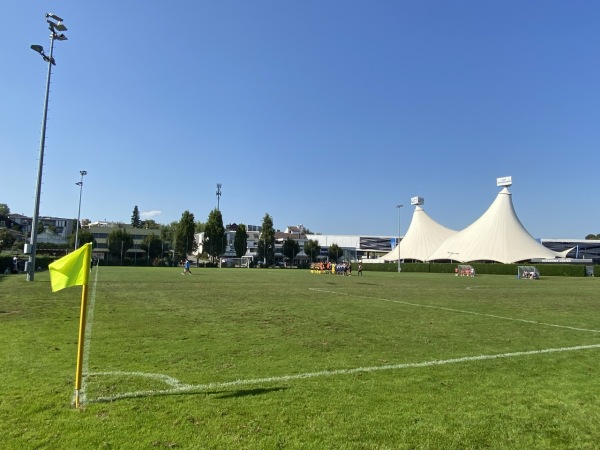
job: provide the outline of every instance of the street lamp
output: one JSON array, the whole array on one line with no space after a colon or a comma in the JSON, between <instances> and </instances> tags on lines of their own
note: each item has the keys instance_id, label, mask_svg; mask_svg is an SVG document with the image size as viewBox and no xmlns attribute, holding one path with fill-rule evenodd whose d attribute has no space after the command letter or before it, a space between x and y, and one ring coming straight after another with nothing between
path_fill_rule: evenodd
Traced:
<instances>
[{"instance_id":1,"label":"street lamp","mask_svg":"<svg viewBox=\"0 0 600 450\"><path fill-rule=\"evenodd\" d=\"M221 191L222 184L220 183L217 184L217 189L216 193L218 205L217 203L217 211L220 211L220 198L222 194Z\"/></svg>"},{"instance_id":2,"label":"street lamp","mask_svg":"<svg viewBox=\"0 0 600 450\"><path fill-rule=\"evenodd\" d=\"M398 210L398 241L397 245L398 251L398 272L401 272L401 268L400 249L400 212L401 208L405 205L399 204L395 206Z\"/></svg>"},{"instance_id":3,"label":"street lamp","mask_svg":"<svg viewBox=\"0 0 600 450\"><path fill-rule=\"evenodd\" d=\"M79 203L77 221L76 227L75 246L75 251L78 247L78 234L80 223L80 216L81 202L82 194L83 178L86 174L87 176L87 171L83 170L80 171L81 177L81 181L74 183L80 187L79 199Z\"/></svg>"},{"instance_id":4,"label":"street lamp","mask_svg":"<svg viewBox=\"0 0 600 450\"><path fill-rule=\"evenodd\" d=\"M267 249L266 232L263 237L264 239L264 250L263 267L266 267L266 263Z\"/></svg>"},{"instance_id":5,"label":"street lamp","mask_svg":"<svg viewBox=\"0 0 600 450\"><path fill-rule=\"evenodd\" d=\"M64 41L68 38L63 34L58 34L58 32L66 31L67 29L62 22L62 18L48 12L45 17L50 29L50 54L46 55L41 45L31 45L31 49L39 53L48 64L47 77L45 95L41 134L39 154L38 169L35 200L30 241L29 246L26 246L29 256L27 267L27 281L34 281L35 265L35 259L36 253L39 216L39 211L41 191L46 128L49 93L52 65L56 65L53 55L54 40Z\"/></svg>"}]
</instances>

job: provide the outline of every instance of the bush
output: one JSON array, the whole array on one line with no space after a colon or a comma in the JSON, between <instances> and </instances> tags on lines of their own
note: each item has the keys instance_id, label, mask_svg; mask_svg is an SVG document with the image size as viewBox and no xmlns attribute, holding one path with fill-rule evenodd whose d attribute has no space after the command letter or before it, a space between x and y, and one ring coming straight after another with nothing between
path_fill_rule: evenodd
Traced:
<instances>
[{"instance_id":1,"label":"bush","mask_svg":"<svg viewBox=\"0 0 600 450\"><path fill-rule=\"evenodd\" d=\"M11 270L13 266L13 256L9 255L0 255L0 274L4 274L4 273L7 268Z\"/></svg>"},{"instance_id":2,"label":"bush","mask_svg":"<svg viewBox=\"0 0 600 450\"><path fill-rule=\"evenodd\" d=\"M55 257L38 255L37 255L35 260L36 268L40 268L42 270L47 270L48 265L58 258ZM12 271L13 265L13 255L0 255L0 274L4 274L7 268ZM21 263L25 259L23 255L19 256Z\"/></svg>"}]
</instances>

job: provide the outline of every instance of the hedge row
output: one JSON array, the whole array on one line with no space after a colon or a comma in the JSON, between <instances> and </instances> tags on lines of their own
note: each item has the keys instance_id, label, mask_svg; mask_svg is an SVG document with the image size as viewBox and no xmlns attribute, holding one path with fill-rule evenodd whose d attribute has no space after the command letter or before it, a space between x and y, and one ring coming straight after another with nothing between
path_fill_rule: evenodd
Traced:
<instances>
[{"instance_id":1,"label":"hedge row","mask_svg":"<svg viewBox=\"0 0 600 450\"><path fill-rule=\"evenodd\" d=\"M561 276L582 277L586 276L585 265L553 264L539 264L534 266L539 270L541 276ZM452 273L453 274L458 265L449 263L404 263L400 266L403 272ZM471 265L475 270L476 274L512 275L517 276L519 264L472 263ZM396 272L398 271L397 263L385 263L381 264L377 263L372 264L363 263L363 271ZM600 276L600 265L594 265L594 276Z\"/></svg>"},{"instance_id":2,"label":"hedge row","mask_svg":"<svg viewBox=\"0 0 600 450\"><path fill-rule=\"evenodd\" d=\"M552 264L539 264L534 266L539 270L541 276L561 276L582 277L586 276L584 265ZM457 264L443 263L402 263L401 268L405 272L448 273L454 273ZM474 263L470 265L475 269L476 274L512 275L516 276L518 264L494 264ZM397 272L397 263L372 264L363 263L363 271ZM4 274L6 268L12 269L13 265L12 255L0 255L0 274ZM46 270L49 264L54 261L56 257L38 255L36 258L36 267ZM600 265L594 265L594 276L600 276ZM134 265L135 260L125 259L125 265ZM147 265L146 261L138 260L138 266ZM103 266L107 263L103 261Z\"/></svg>"},{"instance_id":3,"label":"hedge row","mask_svg":"<svg viewBox=\"0 0 600 450\"><path fill-rule=\"evenodd\" d=\"M7 255L0 255L0 274L4 274L7 268L12 271L13 265L13 256ZM42 256L38 255L35 260L37 268L39 268L42 270L46 270L49 264L58 258L57 257L49 256ZM24 263L25 259L22 255L19 259L20 261L20 267L22 270Z\"/></svg>"}]
</instances>

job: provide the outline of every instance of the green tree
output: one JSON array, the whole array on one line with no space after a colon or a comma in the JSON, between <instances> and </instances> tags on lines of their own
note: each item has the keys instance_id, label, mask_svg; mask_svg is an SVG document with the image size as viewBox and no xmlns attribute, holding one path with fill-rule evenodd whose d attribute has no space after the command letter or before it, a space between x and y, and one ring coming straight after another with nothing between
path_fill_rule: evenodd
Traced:
<instances>
[{"instance_id":1,"label":"green tree","mask_svg":"<svg viewBox=\"0 0 600 450\"><path fill-rule=\"evenodd\" d=\"M150 234L145 236L141 243L141 247L146 253L148 261L150 262L157 258L161 257L162 250L163 244L159 236L155 234Z\"/></svg>"},{"instance_id":2,"label":"green tree","mask_svg":"<svg viewBox=\"0 0 600 450\"><path fill-rule=\"evenodd\" d=\"M243 224L239 224L234 238L234 246L237 257L240 258L246 253L247 249L247 241L248 235L246 230L246 226Z\"/></svg>"},{"instance_id":3,"label":"green tree","mask_svg":"<svg viewBox=\"0 0 600 450\"><path fill-rule=\"evenodd\" d=\"M293 261L293 259L299 252L299 246L298 242L288 237L286 241L283 243L282 250L284 255L290 259L290 261Z\"/></svg>"},{"instance_id":4,"label":"green tree","mask_svg":"<svg viewBox=\"0 0 600 450\"><path fill-rule=\"evenodd\" d=\"M148 229L160 229L161 226L155 221L151 219L147 219L147 220L141 222L141 228Z\"/></svg>"},{"instance_id":5,"label":"green tree","mask_svg":"<svg viewBox=\"0 0 600 450\"><path fill-rule=\"evenodd\" d=\"M129 249L133 247L133 238L125 229L119 228L111 232L108 238L108 247L109 253L113 259L119 261L123 262L124 256Z\"/></svg>"},{"instance_id":6,"label":"green tree","mask_svg":"<svg viewBox=\"0 0 600 450\"><path fill-rule=\"evenodd\" d=\"M187 210L182 213L182 217L177 225L175 233L175 250L178 257L186 259L188 255L194 251L197 247L195 240L195 223L193 214Z\"/></svg>"},{"instance_id":7,"label":"green tree","mask_svg":"<svg viewBox=\"0 0 600 450\"><path fill-rule=\"evenodd\" d=\"M207 224L199 221L195 223L195 229L196 233L200 233L204 232Z\"/></svg>"},{"instance_id":8,"label":"green tree","mask_svg":"<svg viewBox=\"0 0 600 450\"><path fill-rule=\"evenodd\" d=\"M318 240L307 240L304 245L304 249L305 253L309 256L311 262L314 262L319 254L320 254L320 246Z\"/></svg>"},{"instance_id":9,"label":"green tree","mask_svg":"<svg viewBox=\"0 0 600 450\"><path fill-rule=\"evenodd\" d=\"M328 253L329 259L338 262L338 260L342 255L343 257L343 251L338 245L334 243L328 249Z\"/></svg>"},{"instance_id":10,"label":"green tree","mask_svg":"<svg viewBox=\"0 0 600 450\"><path fill-rule=\"evenodd\" d=\"M169 252L169 251L175 248L174 244L178 222L174 221L167 225L162 225L160 229L160 238L162 242L161 245L161 250L167 251L170 258L176 256Z\"/></svg>"},{"instance_id":11,"label":"green tree","mask_svg":"<svg viewBox=\"0 0 600 450\"><path fill-rule=\"evenodd\" d=\"M6 203L0 203L0 215L2 215L7 216L9 213L10 215L10 209Z\"/></svg>"},{"instance_id":12,"label":"green tree","mask_svg":"<svg viewBox=\"0 0 600 450\"><path fill-rule=\"evenodd\" d=\"M204 232L204 243L203 241L204 250L208 255L214 258L223 253L225 245L224 241L225 239L225 229L223 225L221 212L215 208L209 213Z\"/></svg>"},{"instance_id":13,"label":"green tree","mask_svg":"<svg viewBox=\"0 0 600 450\"><path fill-rule=\"evenodd\" d=\"M600 234L589 234L584 238L587 240L596 240L600 239Z\"/></svg>"},{"instance_id":14,"label":"green tree","mask_svg":"<svg viewBox=\"0 0 600 450\"><path fill-rule=\"evenodd\" d=\"M175 239L175 235L177 228L179 222L175 221L167 225L162 225L160 229L160 236L163 241L173 244Z\"/></svg>"},{"instance_id":15,"label":"green tree","mask_svg":"<svg viewBox=\"0 0 600 450\"><path fill-rule=\"evenodd\" d=\"M4 249L7 249L12 247L16 239L15 238L9 231L7 228L1 228L0 231L0 251Z\"/></svg>"},{"instance_id":16,"label":"green tree","mask_svg":"<svg viewBox=\"0 0 600 450\"><path fill-rule=\"evenodd\" d=\"M257 249L257 256L262 261L266 260L267 264L271 264L274 262L275 244L275 232L273 226L273 220L268 213L263 217L262 229Z\"/></svg>"},{"instance_id":17,"label":"green tree","mask_svg":"<svg viewBox=\"0 0 600 450\"><path fill-rule=\"evenodd\" d=\"M142 223L140 217L139 210L137 205L135 205L133 211L131 218L131 225L135 228L140 228L142 227Z\"/></svg>"}]
</instances>

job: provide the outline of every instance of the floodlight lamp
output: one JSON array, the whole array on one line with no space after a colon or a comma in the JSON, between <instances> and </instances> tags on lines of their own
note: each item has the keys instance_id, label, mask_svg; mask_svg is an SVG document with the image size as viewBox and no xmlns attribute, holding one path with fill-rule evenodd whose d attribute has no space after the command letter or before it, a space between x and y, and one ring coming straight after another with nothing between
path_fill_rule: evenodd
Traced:
<instances>
[{"instance_id":1,"label":"floodlight lamp","mask_svg":"<svg viewBox=\"0 0 600 450\"><path fill-rule=\"evenodd\" d=\"M63 19L56 15L51 13L46 13L45 17L47 18L51 18L56 21L61 22L63 21Z\"/></svg>"},{"instance_id":2,"label":"floodlight lamp","mask_svg":"<svg viewBox=\"0 0 600 450\"><path fill-rule=\"evenodd\" d=\"M87 175L87 171L83 170L81 170L80 173L82 176Z\"/></svg>"},{"instance_id":3,"label":"floodlight lamp","mask_svg":"<svg viewBox=\"0 0 600 450\"><path fill-rule=\"evenodd\" d=\"M80 181L75 183L75 184L79 186L82 186L83 184L84 183Z\"/></svg>"},{"instance_id":4,"label":"floodlight lamp","mask_svg":"<svg viewBox=\"0 0 600 450\"><path fill-rule=\"evenodd\" d=\"M69 39L63 34L59 34L61 35L56 35L55 34L54 39L61 41L64 41Z\"/></svg>"},{"instance_id":5,"label":"floodlight lamp","mask_svg":"<svg viewBox=\"0 0 600 450\"><path fill-rule=\"evenodd\" d=\"M58 31L67 31L67 29L66 27L62 22L56 23L49 20L47 20L47 22L49 25L50 30L54 33L55 33Z\"/></svg>"},{"instance_id":6,"label":"floodlight lamp","mask_svg":"<svg viewBox=\"0 0 600 450\"><path fill-rule=\"evenodd\" d=\"M44 51L42 46L40 45L35 45L35 44L30 46L31 49L37 52L43 56L44 56Z\"/></svg>"}]
</instances>

